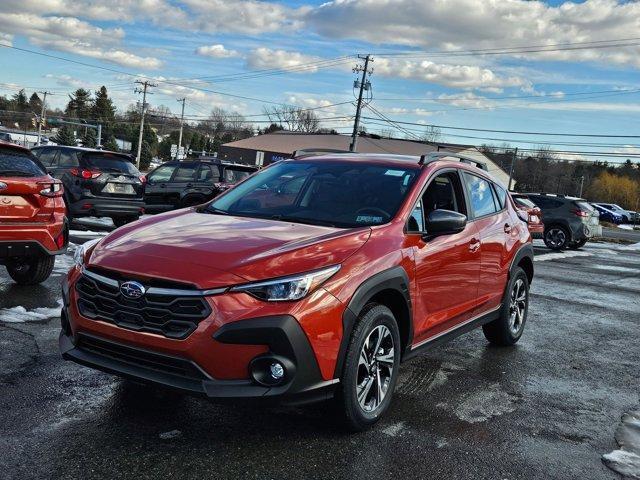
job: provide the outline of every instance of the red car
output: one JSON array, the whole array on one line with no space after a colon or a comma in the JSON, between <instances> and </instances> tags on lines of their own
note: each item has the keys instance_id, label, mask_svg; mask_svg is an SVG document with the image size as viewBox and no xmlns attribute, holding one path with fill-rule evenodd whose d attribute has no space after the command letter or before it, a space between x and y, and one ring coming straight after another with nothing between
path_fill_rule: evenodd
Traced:
<instances>
[{"instance_id":1,"label":"red car","mask_svg":"<svg viewBox=\"0 0 640 480\"><path fill-rule=\"evenodd\" d=\"M299 403L335 398L352 429L361 430L373 424L388 408L397 381L399 362L481 325L488 340L497 345L514 345L522 335L527 315L529 285L533 276L533 252L530 235L506 192L474 159L440 153L421 157L348 154L306 155L274 164L248 178L206 205L161 214L118 229L97 243L77 250L76 264L64 284L60 348L64 358L105 371L179 389L217 400L257 399ZM270 201L286 190L285 201Z\"/></svg>"},{"instance_id":2,"label":"red car","mask_svg":"<svg viewBox=\"0 0 640 480\"><path fill-rule=\"evenodd\" d=\"M529 231L532 235L537 234L544 234L544 224L542 220L542 214L541 209L537 206L526 196L510 193L516 207L525 215L523 219L526 219Z\"/></svg>"},{"instance_id":3,"label":"red car","mask_svg":"<svg viewBox=\"0 0 640 480\"><path fill-rule=\"evenodd\" d=\"M61 183L47 174L45 169L28 149L10 143L0 142L0 264L4 264L12 279L20 284L31 285L39 283L47 279L53 270L56 255L66 252L68 240L68 229L63 198L63 189Z\"/></svg>"}]
</instances>

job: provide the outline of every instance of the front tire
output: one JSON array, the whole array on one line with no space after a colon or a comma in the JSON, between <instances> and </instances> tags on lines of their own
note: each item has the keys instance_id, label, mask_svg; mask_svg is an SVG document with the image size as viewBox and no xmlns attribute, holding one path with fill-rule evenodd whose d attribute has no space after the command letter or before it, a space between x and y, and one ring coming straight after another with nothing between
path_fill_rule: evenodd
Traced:
<instances>
[{"instance_id":1,"label":"front tire","mask_svg":"<svg viewBox=\"0 0 640 480\"><path fill-rule=\"evenodd\" d=\"M543 239L546 246L552 250L557 251L566 249L568 247L570 240L570 235L569 231L565 228L561 226L554 225L545 230Z\"/></svg>"},{"instance_id":2,"label":"front tire","mask_svg":"<svg viewBox=\"0 0 640 480\"><path fill-rule=\"evenodd\" d=\"M503 346L511 346L518 342L523 333L527 317L529 300L529 285L528 278L524 270L519 267L515 267L508 283L499 318L483 326L483 332L487 340L494 345Z\"/></svg>"},{"instance_id":3,"label":"front tire","mask_svg":"<svg viewBox=\"0 0 640 480\"><path fill-rule=\"evenodd\" d=\"M575 242L571 242L568 246L570 249L575 250L582 248L587 242L589 240L586 238Z\"/></svg>"},{"instance_id":4,"label":"front tire","mask_svg":"<svg viewBox=\"0 0 640 480\"><path fill-rule=\"evenodd\" d=\"M336 398L339 406L343 410L347 426L353 431L362 431L372 426L389 408L397 381L401 346L397 322L391 310L385 306L377 304L368 304L360 315L351 337L341 378L341 390Z\"/></svg>"},{"instance_id":5,"label":"front tire","mask_svg":"<svg viewBox=\"0 0 640 480\"><path fill-rule=\"evenodd\" d=\"M23 258L11 261L7 263L6 267L9 275L14 281L20 285L35 285L43 282L49 277L53 270L55 262L55 256L51 255L46 255L32 258Z\"/></svg>"}]
</instances>

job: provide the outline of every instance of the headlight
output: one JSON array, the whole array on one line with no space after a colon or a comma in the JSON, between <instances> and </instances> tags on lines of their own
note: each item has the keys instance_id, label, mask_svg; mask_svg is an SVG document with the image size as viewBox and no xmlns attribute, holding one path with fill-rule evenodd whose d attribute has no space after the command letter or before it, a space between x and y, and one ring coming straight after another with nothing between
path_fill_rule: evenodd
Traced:
<instances>
[{"instance_id":1,"label":"headlight","mask_svg":"<svg viewBox=\"0 0 640 480\"><path fill-rule=\"evenodd\" d=\"M303 298L332 276L340 269L340 265L336 265L327 268L293 276L279 278L271 280L258 282L237 286L230 289L233 292L245 292L261 300L274 302L279 301L294 301Z\"/></svg>"},{"instance_id":2,"label":"headlight","mask_svg":"<svg viewBox=\"0 0 640 480\"><path fill-rule=\"evenodd\" d=\"M84 264L84 260L87 252L99 242L101 238L95 239L88 241L83 244L78 246L74 253L74 261L77 267L82 267Z\"/></svg>"}]
</instances>

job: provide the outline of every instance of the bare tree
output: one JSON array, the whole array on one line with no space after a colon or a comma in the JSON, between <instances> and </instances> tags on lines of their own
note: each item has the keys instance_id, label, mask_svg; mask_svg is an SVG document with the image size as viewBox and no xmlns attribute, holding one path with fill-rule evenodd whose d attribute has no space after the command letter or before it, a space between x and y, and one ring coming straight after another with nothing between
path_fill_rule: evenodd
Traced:
<instances>
[{"instance_id":1,"label":"bare tree","mask_svg":"<svg viewBox=\"0 0 640 480\"><path fill-rule=\"evenodd\" d=\"M422 136L422 139L427 142L436 142L440 140L441 138L441 131L438 127L432 126L428 126Z\"/></svg>"},{"instance_id":2,"label":"bare tree","mask_svg":"<svg viewBox=\"0 0 640 480\"><path fill-rule=\"evenodd\" d=\"M315 113L311 110L300 109L299 107L282 105L284 106L274 106L269 108L265 107L263 110L268 117L270 121L281 125L286 129L290 131L310 133L319 131L320 121Z\"/></svg>"}]
</instances>

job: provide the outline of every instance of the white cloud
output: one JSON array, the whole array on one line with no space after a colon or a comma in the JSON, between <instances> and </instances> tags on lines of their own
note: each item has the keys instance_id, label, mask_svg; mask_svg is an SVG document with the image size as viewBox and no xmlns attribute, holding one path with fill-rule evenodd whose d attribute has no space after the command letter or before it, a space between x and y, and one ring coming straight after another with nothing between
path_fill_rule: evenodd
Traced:
<instances>
[{"instance_id":1,"label":"white cloud","mask_svg":"<svg viewBox=\"0 0 640 480\"><path fill-rule=\"evenodd\" d=\"M375 59L375 73L388 77L396 77L438 84L454 88L479 89L490 91L499 91L506 87L517 87L524 88L528 86L529 82L521 77L513 76L502 76L490 69L472 65L465 65L436 63L426 60L419 61L387 58L383 57Z\"/></svg>"},{"instance_id":2,"label":"white cloud","mask_svg":"<svg viewBox=\"0 0 640 480\"><path fill-rule=\"evenodd\" d=\"M295 68L310 63L323 60L319 57L308 55L298 52L282 50L273 50L265 47L261 47L251 51L247 57L247 64L250 69L270 69ZM314 65L308 65L296 70L300 73L312 73L317 71L318 67Z\"/></svg>"},{"instance_id":3,"label":"white cloud","mask_svg":"<svg viewBox=\"0 0 640 480\"><path fill-rule=\"evenodd\" d=\"M86 82L82 81L71 76L66 74L53 74L49 73L44 75L44 78L55 80L56 84L64 87L83 88L91 87L91 85Z\"/></svg>"},{"instance_id":4,"label":"white cloud","mask_svg":"<svg viewBox=\"0 0 640 480\"><path fill-rule=\"evenodd\" d=\"M8 46L12 46L13 44L13 35L0 32L0 43Z\"/></svg>"},{"instance_id":5,"label":"white cloud","mask_svg":"<svg viewBox=\"0 0 640 480\"><path fill-rule=\"evenodd\" d=\"M493 106L495 103L485 97L479 96L471 92L466 92L461 94L454 94L450 95L444 94L439 95L436 100L439 103L465 108L488 108Z\"/></svg>"},{"instance_id":6,"label":"white cloud","mask_svg":"<svg viewBox=\"0 0 640 480\"><path fill-rule=\"evenodd\" d=\"M196 54L203 56L207 56L213 58L224 58L235 57L240 54L235 50L226 49L224 45L220 44L213 44L215 45L201 46L196 49Z\"/></svg>"},{"instance_id":7,"label":"white cloud","mask_svg":"<svg viewBox=\"0 0 640 480\"><path fill-rule=\"evenodd\" d=\"M470 0L427 1L421 0L336 0L327 2L307 12L305 19L308 28L326 37L336 39L355 39L381 45L398 45L445 51L582 42L632 37L640 25L640 2L631 2L611 0L586 0L580 3L565 2L557 6L548 5L541 1L511 0L492 1ZM535 59L594 61L612 64L627 64L640 66L640 47L614 49L578 50L556 52L523 54L519 56Z\"/></svg>"}]
</instances>

